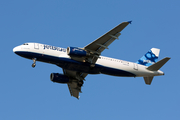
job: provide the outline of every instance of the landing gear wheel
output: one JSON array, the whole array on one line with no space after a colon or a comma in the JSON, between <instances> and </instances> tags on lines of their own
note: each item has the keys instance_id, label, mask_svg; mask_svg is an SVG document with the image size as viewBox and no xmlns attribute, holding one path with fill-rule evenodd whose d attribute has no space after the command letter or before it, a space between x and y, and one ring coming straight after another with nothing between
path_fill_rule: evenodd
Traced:
<instances>
[{"instance_id":1,"label":"landing gear wheel","mask_svg":"<svg viewBox=\"0 0 180 120\"><path fill-rule=\"evenodd\" d=\"M32 65L33 69L36 65L34 62Z\"/></svg>"},{"instance_id":2,"label":"landing gear wheel","mask_svg":"<svg viewBox=\"0 0 180 120\"><path fill-rule=\"evenodd\" d=\"M83 83L84 83L83 80L81 80L78 82L78 86L81 87L82 87Z\"/></svg>"},{"instance_id":3,"label":"landing gear wheel","mask_svg":"<svg viewBox=\"0 0 180 120\"><path fill-rule=\"evenodd\" d=\"M33 66L33 69L36 65L36 58L31 59L33 60L32 68Z\"/></svg>"}]
</instances>

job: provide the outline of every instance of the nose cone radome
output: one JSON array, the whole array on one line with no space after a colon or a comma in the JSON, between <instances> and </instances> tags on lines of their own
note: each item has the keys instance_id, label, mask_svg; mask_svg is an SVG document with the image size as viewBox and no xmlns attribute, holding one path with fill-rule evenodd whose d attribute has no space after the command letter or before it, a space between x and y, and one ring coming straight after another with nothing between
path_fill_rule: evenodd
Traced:
<instances>
[{"instance_id":1,"label":"nose cone radome","mask_svg":"<svg viewBox=\"0 0 180 120\"><path fill-rule=\"evenodd\" d=\"M13 48L13 52L16 53L18 51L19 47L18 46Z\"/></svg>"},{"instance_id":2,"label":"nose cone radome","mask_svg":"<svg viewBox=\"0 0 180 120\"><path fill-rule=\"evenodd\" d=\"M15 53L17 48L15 46L13 49L14 54Z\"/></svg>"},{"instance_id":3,"label":"nose cone radome","mask_svg":"<svg viewBox=\"0 0 180 120\"><path fill-rule=\"evenodd\" d=\"M21 50L21 48L22 47L18 46L13 48L13 52L17 54L17 52Z\"/></svg>"}]
</instances>

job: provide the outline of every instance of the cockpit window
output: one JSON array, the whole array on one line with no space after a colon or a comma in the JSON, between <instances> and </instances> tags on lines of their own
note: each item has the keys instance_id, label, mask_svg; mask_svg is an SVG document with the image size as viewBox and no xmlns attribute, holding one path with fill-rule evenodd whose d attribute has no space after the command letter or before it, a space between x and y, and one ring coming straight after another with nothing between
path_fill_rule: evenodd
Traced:
<instances>
[{"instance_id":1,"label":"cockpit window","mask_svg":"<svg viewBox=\"0 0 180 120\"><path fill-rule=\"evenodd\" d=\"M23 45L28 45L28 43L24 43Z\"/></svg>"}]
</instances>

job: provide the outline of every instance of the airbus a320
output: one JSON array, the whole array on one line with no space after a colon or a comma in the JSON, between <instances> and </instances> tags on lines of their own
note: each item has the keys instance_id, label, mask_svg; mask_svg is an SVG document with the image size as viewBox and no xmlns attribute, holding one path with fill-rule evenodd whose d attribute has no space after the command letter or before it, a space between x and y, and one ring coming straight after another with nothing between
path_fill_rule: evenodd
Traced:
<instances>
[{"instance_id":1,"label":"airbus a320","mask_svg":"<svg viewBox=\"0 0 180 120\"><path fill-rule=\"evenodd\" d=\"M14 48L13 52L22 57L33 60L32 68L36 67L36 61L39 61L54 64L62 68L63 70L63 74L57 73L51 73L50 76L51 81L59 83L67 84L71 95L79 99L79 93L82 93L81 89L85 80L85 77L89 74L103 74L115 76L126 77L143 77L146 84L150 85L152 81L154 76L160 76L165 74L159 70L170 58L166 57L158 62L158 60L160 49L156 48L151 49L141 58L135 63L118 59L111 58L109 57L101 56L101 53L106 49L108 49L108 46L118 38L121 34L120 32L129 24L132 22L130 21L126 22L123 22L91 43L82 48L78 47L71 47L63 48L44 44L36 43L25 43Z\"/></svg>"}]
</instances>

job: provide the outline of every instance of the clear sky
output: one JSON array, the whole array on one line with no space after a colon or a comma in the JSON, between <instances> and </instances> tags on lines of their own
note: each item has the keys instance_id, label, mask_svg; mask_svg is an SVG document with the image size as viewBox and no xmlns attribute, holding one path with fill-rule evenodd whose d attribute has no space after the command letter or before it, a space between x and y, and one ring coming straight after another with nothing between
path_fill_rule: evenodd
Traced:
<instances>
[{"instance_id":1,"label":"clear sky","mask_svg":"<svg viewBox=\"0 0 180 120\"><path fill-rule=\"evenodd\" d=\"M127 1L118 0L66 0L0 0L0 38L1 44L0 51L1 63L0 72L1 76L0 83L0 120L58 120L70 120L74 119L83 120L107 120L111 119L136 120L180 120L180 80L179 76L180 72L179 52L180 38L180 1L178 0L125 0ZM61 68L50 64L38 62L35 68L30 67L33 61L19 57L13 53L12 49L17 46L27 42L37 42L67 48L68 46L79 47L83 47L96 39L120 23L129 20L133 20L132 24L128 25L121 33L119 40L117 40L110 45L108 50L105 50L101 55L129 61L135 62L150 49L154 47L161 49L159 60L165 57L171 57L171 60L160 69L165 72L165 76L155 77L151 86L145 84L143 78L136 78L116 77L105 75L88 75L81 94L80 101L70 95L67 85L54 83L50 81L50 74L53 72L63 73Z\"/></svg>"}]
</instances>

